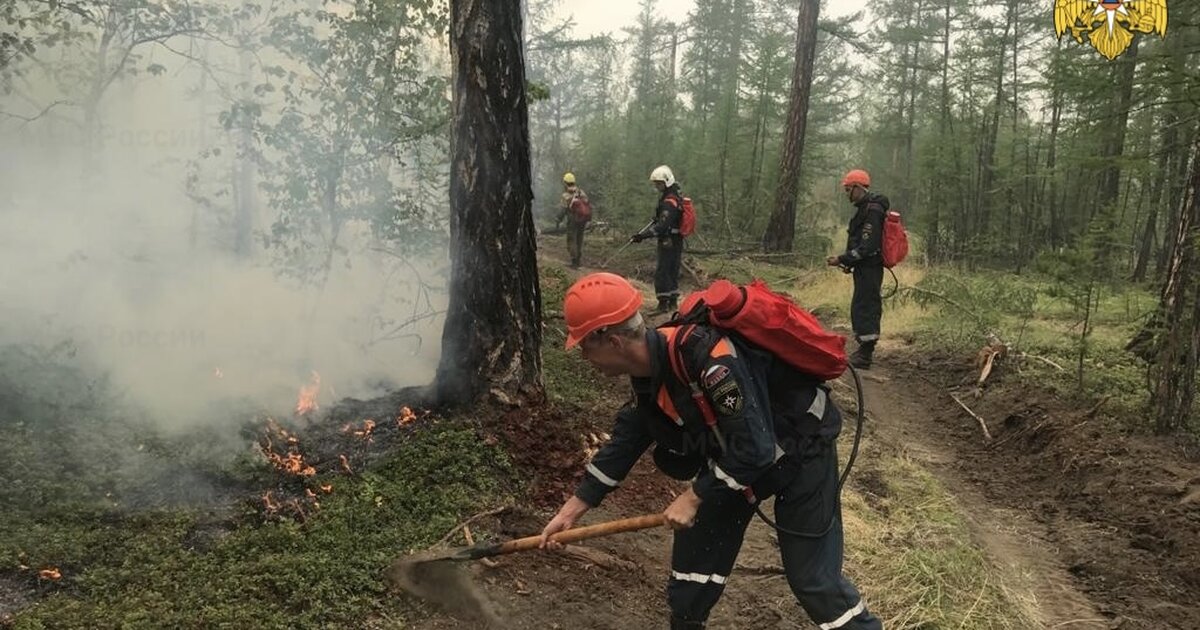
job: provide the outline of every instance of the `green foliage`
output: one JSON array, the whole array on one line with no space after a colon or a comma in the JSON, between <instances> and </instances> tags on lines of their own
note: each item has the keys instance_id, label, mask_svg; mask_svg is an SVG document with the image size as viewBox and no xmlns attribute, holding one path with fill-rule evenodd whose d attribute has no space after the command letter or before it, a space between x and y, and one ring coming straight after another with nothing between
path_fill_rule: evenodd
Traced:
<instances>
[{"instance_id":1,"label":"green foliage","mask_svg":"<svg viewBox=\"0 0 1200 630\"><path fill-rule=\"evenodd\" d=\"M462 514L504 499L497 480L509 472L504 456L483 444L476 433L460 421L422 428L399 450L358 477L329 475L317 481L334 485L333 493L320 498L321 507L301 523L289 519L255 522L253 503L244 503L242 524L208 521L202 511L128 513L113 509L81 510L59 506L42 513L8 512L0 527L0 564L13 571L20 563L31 567L58 566L65 576L47 599L17 616L15 628L169 627L224 626L275 628L351 627L373 613L406 614L386 595L380 572L397 554L432 543L461 518Z\"/></svg>"},{"instance_id":2,"label":"green foliage","mask_svg":"<svg viewBox=\"0 0 1200 630\"><path fill-rule=\"evenodd\" d=\"M279 91L283 106L268 112L241 102L231 107L229 119L240 125L248 125L263 143L253 151L265 179L260 185L277 216L265 241L279 254L283 269L305 279L327 273L333 257L342 248L341 233L353 222L365 222L377 237L388 240L405 251L432 243L441 232L443 216L432 213L416 191L402 192L393 182L392 160L401 155L432 152L444 160L444 136L449 115L446 78L425 67L419 52L427 39L447 26L441 3L419 2L359 2L351 13L300 8L275 18L263 41L302 69L288 72L282 67L264 67L264 92ZM417 179L436 177L432 168L410 173Z\"/></svg>"},{"instance_id":3,"label":"green foliage","mask_svg":"<svg viewBox=\"0 0 1200 630\"><path fill-rule=\"evenodd\" d=\"M929 324L929 331L941 340L955 347L964 348L981 345L988 335L996 335L1005 340L1019 339L1033 316L1037 293L1036 285L1028 281L992 273L966 275L947 270L930 272L916 286L903 289L899 299L910 299L925 307L936 306L940 307Z\"/></svg>"},{"instance_id":4,"label":"green foliage","mask_svg":"<svg viewBox=\"0 0 1200 630\"><path fill-rule=\"evenodd\" d=\"M471 417L424 418L407 440L350 476L332 470L311 479L309 487L332 484L332 494L318 494L320 510L298 494L308 516L300 523L286 510L263 517L261 493L272 488L278 504L301 491L294 478L282 479L258 457L234 425L168 433L124 405L118 392L75 362L69 344L57 348L7 347L0 349L0 475L0 572L27 584L43 597L16 616L16 628L181 627L358 627L372 613L407 614L396 600L385 595L380 572L394 556L435 541L465 514L503 501L513 473L503 453L482 442ZM37 570L57 566L65 577L57 582L38 581Z\"/></svg>"}]
</instances>

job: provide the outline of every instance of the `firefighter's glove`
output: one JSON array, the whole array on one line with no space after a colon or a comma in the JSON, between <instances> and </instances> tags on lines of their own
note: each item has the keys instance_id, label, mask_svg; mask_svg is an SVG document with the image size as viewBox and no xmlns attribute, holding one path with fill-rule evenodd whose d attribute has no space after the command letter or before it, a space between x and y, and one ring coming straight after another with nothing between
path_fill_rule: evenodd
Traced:
<instances>
[{"instance_id":1,"label":"firefighter's glove","mask_svg":"<svg viewBox=\"0 0 1200 630\"><path fill-rule=\"evenodd\" d=\"M640 243L648 237L645 233L637 233L630 237L630 242L635 243Z\"/></svg>"}]
</instances>

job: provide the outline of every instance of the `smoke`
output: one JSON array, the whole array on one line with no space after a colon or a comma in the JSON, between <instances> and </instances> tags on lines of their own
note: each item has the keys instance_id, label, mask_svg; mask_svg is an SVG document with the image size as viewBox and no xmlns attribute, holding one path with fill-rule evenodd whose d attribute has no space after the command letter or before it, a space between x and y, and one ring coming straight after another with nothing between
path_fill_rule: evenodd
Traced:
<instances>
[{"instance_id":1,"label":"smoke","mask_svg":"<svg viewBox=\"0 0 1200 630\"><path fill-rule=\"evenodd\" d=\"M192 91L199 73L181 71L164 77L117 81L103 100L100 125L91 136L81 129L81 112L67 103L31 121L0 117L0 344L70 345L72 361L103 374L127 398L168 429L190 427L233 405L254 412L286 414L295 407L298 389L320 373L319 403L325 405L340 397L370 397L392 388L430 382L438 356L444 299L441 256L415 263L384 252L365 225L349 224L343 231L325 287L316 278L302 282L279 275L258 238L251 256L235 257L223 217L186 195L187 161L225 140L215 118L220 103L199 104ZM0 97L0 109L32 118L40 109L12 97ZM21 98L51 103L57 92L49 85L27 89ZM253 228L268 231L273 218L260 198Z\"/></svg>"}]
</instances>

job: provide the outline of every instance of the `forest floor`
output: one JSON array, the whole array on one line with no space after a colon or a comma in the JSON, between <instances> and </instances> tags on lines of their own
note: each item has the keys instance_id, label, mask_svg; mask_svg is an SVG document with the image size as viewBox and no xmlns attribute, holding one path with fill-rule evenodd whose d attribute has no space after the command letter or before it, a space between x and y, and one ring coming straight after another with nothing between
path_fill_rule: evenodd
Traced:
<instances>
[{"instance_id":1,"label":"forest floor","mask_svg":"<svg viewBox=\"0 0 1200 630\"><path fill-rule=\"evenodd\" d=\"M423 415L420 390L407 390L376 401L341 403L299 431L301 452L318 474L302 480L258 463L214 464L206 480L223 491L197 508L100 508L87 496L121 486L38 485L71 472L54 468L22 422L8 427L15 440L0 444L0 476L15 482L0 498L17 506L0 524L0 628L171 627L323 627L447 629L483 625L408 594L387 591L381 577L388 561L405 550L430 547L470 515L505 509L471 523L476 537L496 540L536 534L576 484L585 460L628 395L625 382L600 376L576 354L562 351L561 297L574 278L597 267L572 270L563 265L562 238L543 236L541 274L546 322L544 357L548 402L541 408L501 408L454 416ZM1105 415L1104 403L1080 405L1002 361L982 389L973 356L924 347L908 332L888 337L863 381L867 415L861 450L843 494L847 570L887 629L1200 629L1200 458L1184 441L1153 438ZM656 529L588 541L586 554L527 552L462 567L506 628L666 628L665 577L669 570L670 531ZM786 586L774 531L755 519L723 598L712 613L710 628L812 628ZM585 517L585 524L662 510L683 487L657 473L645 457L618 491ZM689 264L685 289L718 275L740 280L763 274L774 286L800 289L823 272L730 258ZM610 269L633 278L651 302L652 248L648 245L620 256ZM847 417L839 449L844 460L854 434L852 384L844 376L833 389ZM132 437L137 445L195 467L173 444ZM420 418L402 423L385 422L400 404L416 407ZM64 571L61 581L39 578L35 570L53 562ZM311 507L303 492L326 484L334 490ZM367 417L381 419L369 441L354 433ZM58 509L28 489L51 496L81 497ZM953 394L984 420L991 436L954 400ZM844 331L838 308L818 312ZM884 328L900 329L900 313L888 312ZM275 491L275 508L265 507L264 488ZM96 432L80 438L90 443L105 437ZM460 533L443 544L466 544Z\"/></svg>"},{"instance_id":2,"label":"forest floor","mask_svg":"<svg viewBox=\"0 0 1200 630\"><path fill-rule=\"evenodd\" d=\"M845 493L848 571L888 628L1200 628L1200 491L1200 461L1174 442L1130 434L1091 409L1077 409L999 369L977 398L969 386L979 374L971 357L934 357L898 340L882 343L877 364L863 378L868 416L862 451ZM670 532L656 530L589 542L618 560L612 567L540 552L502 559L496 567L475 567L476 580L514 628L647 628L664 626L663 580L668 571ZM738 565L710 622L713 628L812 628L794 600L781 573L775 532L757 520L752 523ZM630 480L586 520L593 522L662 509L677 489L643 460ZM611 395L583 408L601 427L622 399L618 383L606 383ZM991 440L952 397L953 393L986 420ZM645 259L613 269L646 280ZM452 618L430 618L421 628L456 628ZM852 408L848 386L838 386L844 406ZM544 521L528 519L522 531L535 532ZM848 421L841 448L847 451L853 429ZM552 243L546 256L549 265L561 255ZM572 277L594 269L563 270Z\"/></svg>"}]
</instances>

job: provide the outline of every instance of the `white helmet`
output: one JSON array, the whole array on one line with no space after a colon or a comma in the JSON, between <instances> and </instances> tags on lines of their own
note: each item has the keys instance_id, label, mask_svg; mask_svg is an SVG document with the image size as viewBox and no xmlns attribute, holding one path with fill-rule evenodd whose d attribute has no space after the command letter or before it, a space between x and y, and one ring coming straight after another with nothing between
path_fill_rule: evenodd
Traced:
<instances>
[{"instance_id":1,"label":"white helmet","mask_svg":"<svg viewBox=\"0 0 1200 630\"><path fill-rule=\"evenodd\" d=\"M651 182L659 181L663 182L668 187L675 185L675 179L671 170L667 165L661 165L653 170L649 178Z\"/></svg>"}]
</instances>

